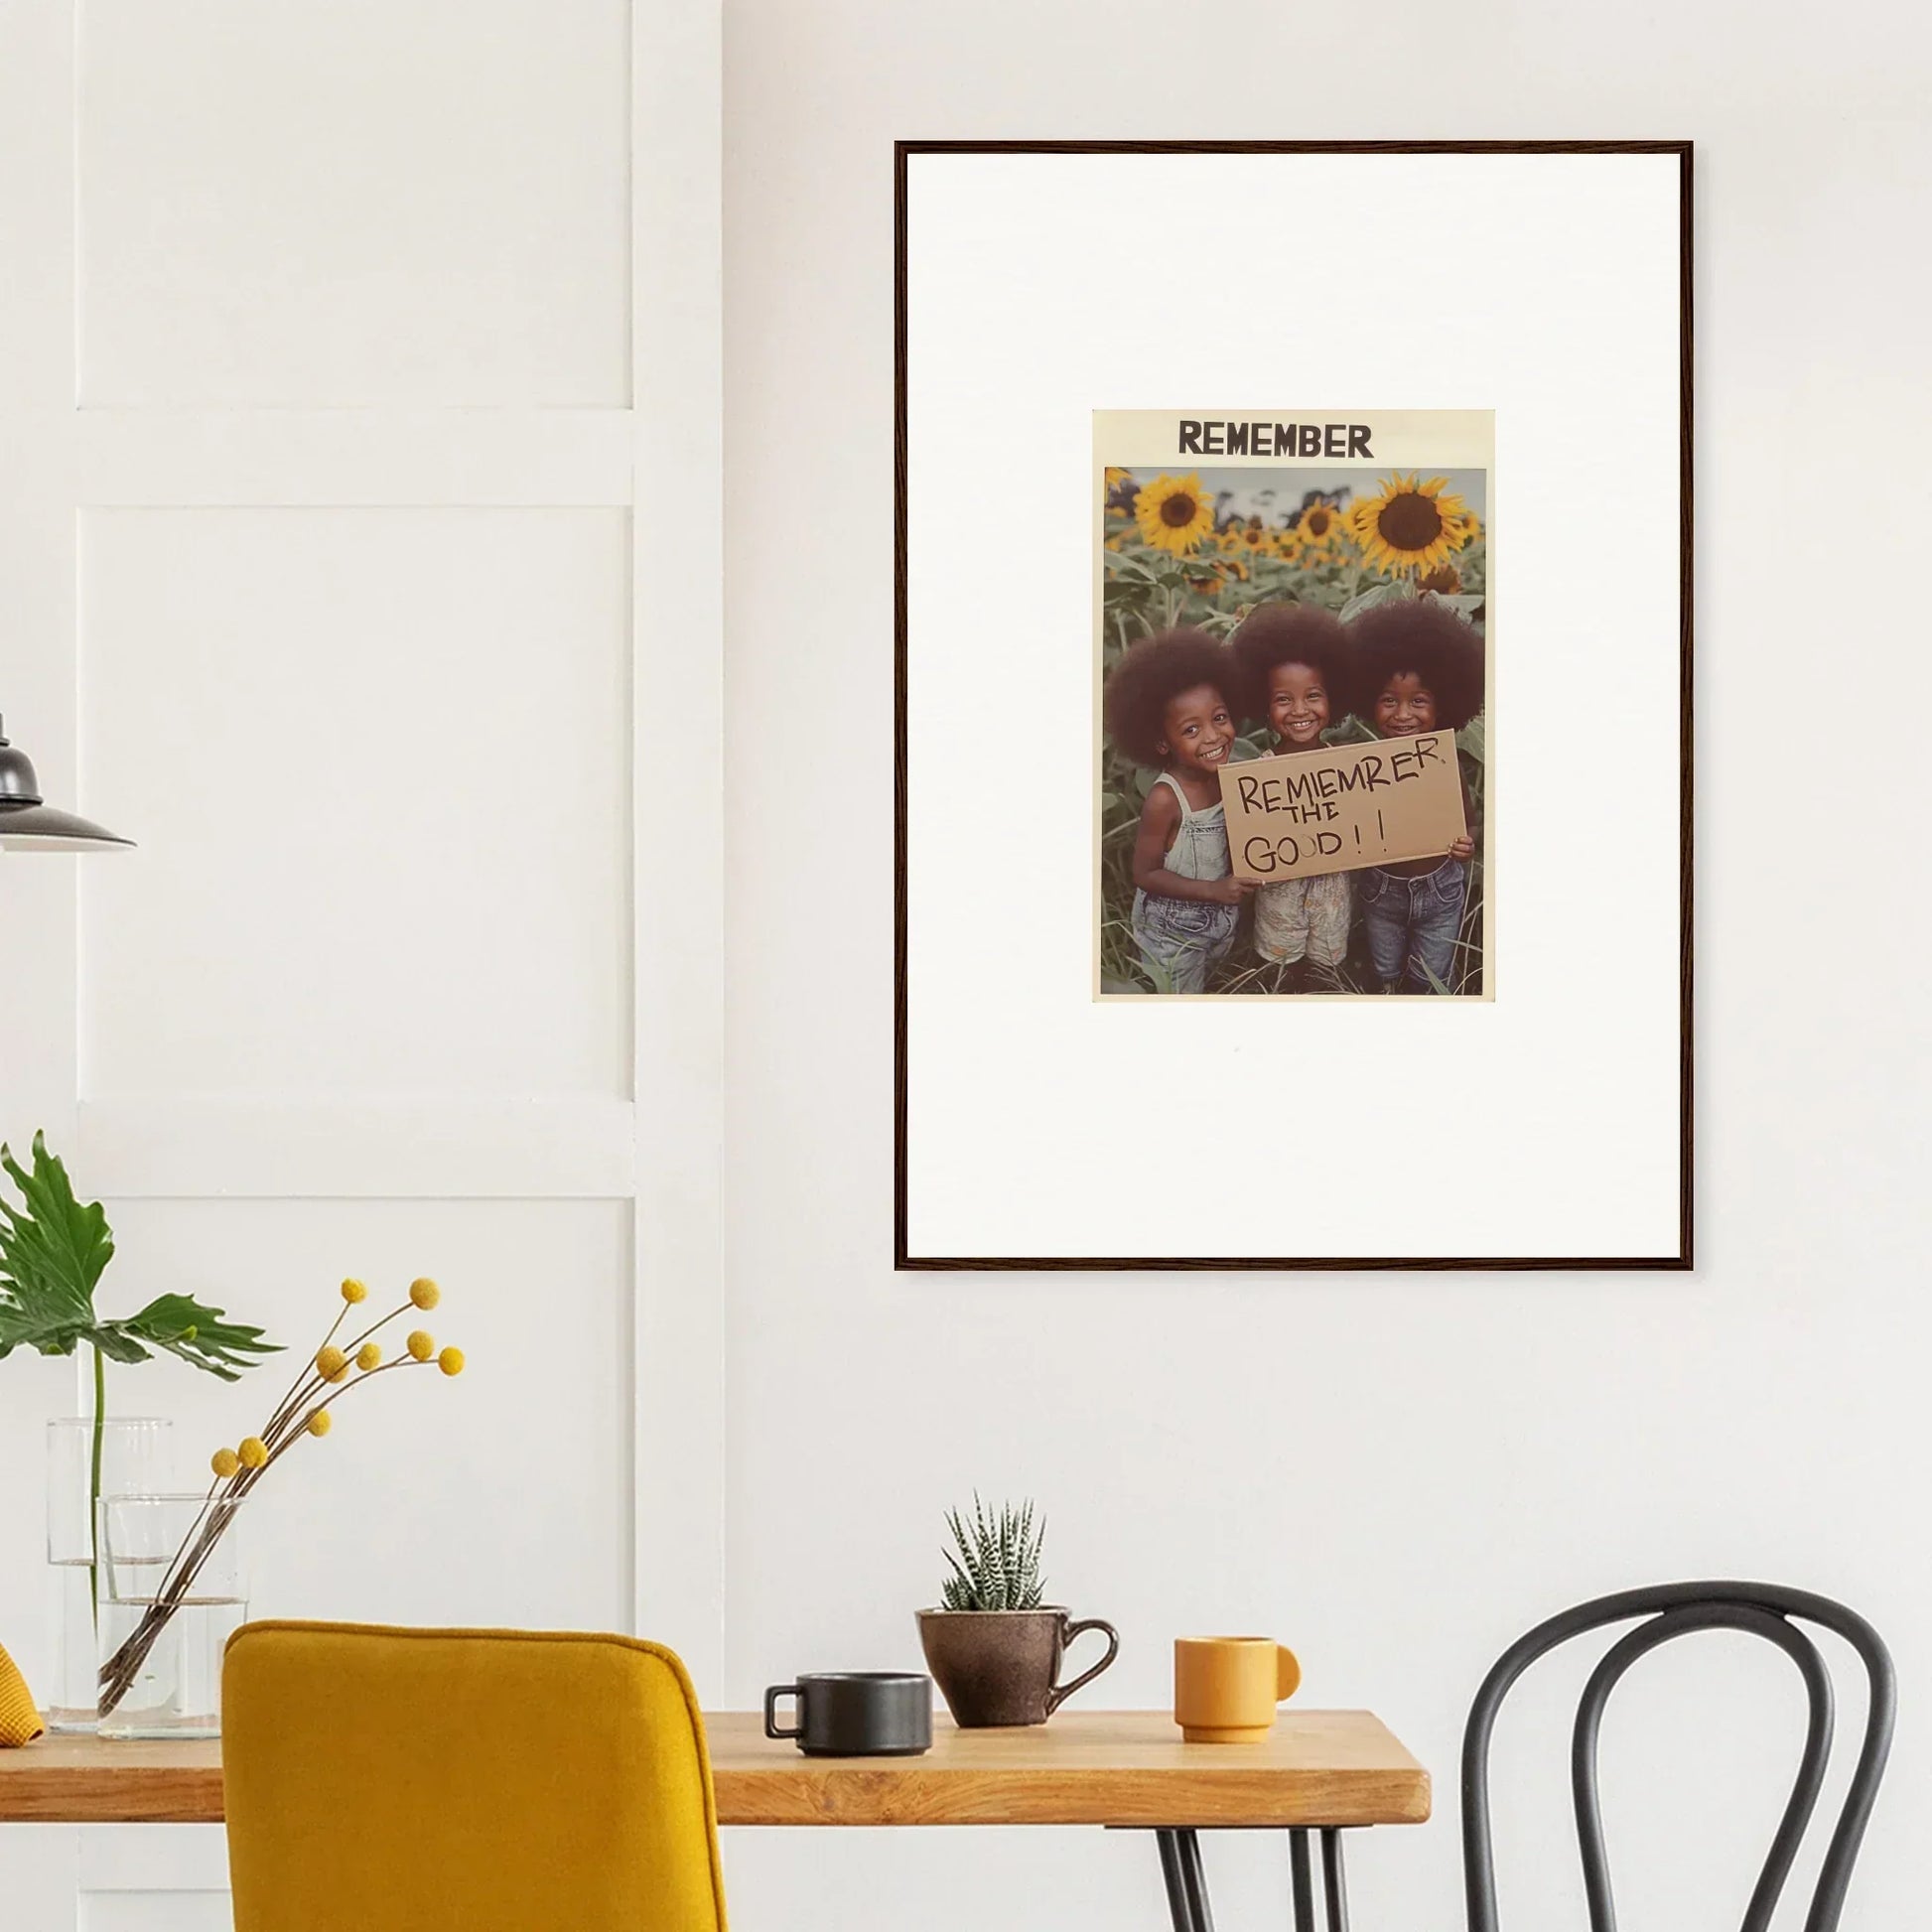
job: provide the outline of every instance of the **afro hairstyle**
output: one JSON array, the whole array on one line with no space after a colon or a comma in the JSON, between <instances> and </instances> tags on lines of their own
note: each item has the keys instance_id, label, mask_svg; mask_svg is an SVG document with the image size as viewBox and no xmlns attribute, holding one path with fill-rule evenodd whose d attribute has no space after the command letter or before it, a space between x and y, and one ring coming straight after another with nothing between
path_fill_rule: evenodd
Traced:
<instances>
[{"instance_id":1,"label":"afro hairstyle","mask_svg":"<svg viewBox=\"0 0 1932 1932\"><path fill-rule=\"evenodd\" d=\"M1331 612L1312 604L1273 603L1259 606L1241 623L1231 639L1240 688L1238 701L1246 717L1265 721L1269 715L1269 674L1281 663L1304 663L1318 672L1329 694L1336 722L1347 711L1353 686L1347 671L1351 655L1349 634Z\"/></svg>"},{"instance_id":2,"label":"afro hairstyle","mask_svg":"<svg viewBox=\"0 0 1932 1932\"><path fill-rule=\"evenodd\" d=\"M1116 745L1139 764L1156 768L1163 763L1167 705L1177 695L1204 684L1216 688L1233 708L1236 701L1235 665L1228 648L1203 630L1183 625L1147 637L1129 648L1107 680L1102 704L1106 729Z\"/></svg>"},{"instance_id":3,"label":"afro hairstyle","mask_svg":"<svg viewBox=\"0 0 1932 1932\"><path fill-rule=\"evenodd\" d=\"M1349 624L1352 662L1352 711L1372 723L1376 698L1393 675L1416 674L1434 697L1440 726L1449 730L1461 729L1483 709L1485 652L1482 634L1434 598L1397 599L1374 606Z\"/></svg>"}]
</instances>

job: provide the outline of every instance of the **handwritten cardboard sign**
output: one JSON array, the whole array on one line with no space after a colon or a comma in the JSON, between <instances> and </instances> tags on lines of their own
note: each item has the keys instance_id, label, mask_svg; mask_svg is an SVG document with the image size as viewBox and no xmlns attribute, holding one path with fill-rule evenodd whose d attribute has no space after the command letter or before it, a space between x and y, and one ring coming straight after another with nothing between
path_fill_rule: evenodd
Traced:
<instances>
[{"instance_id":1,"label":"handwritten cardboard sign","mask_svg":"<svg viewBox=\"0 0 1932 1932\"><path fill-rule=\"evenodd\" d=\"M1233 873L1268 883L1444 854L1466 829L1453 733L1435 731L1234 763L1220 772Z\"/></svg>"}]
</instances>

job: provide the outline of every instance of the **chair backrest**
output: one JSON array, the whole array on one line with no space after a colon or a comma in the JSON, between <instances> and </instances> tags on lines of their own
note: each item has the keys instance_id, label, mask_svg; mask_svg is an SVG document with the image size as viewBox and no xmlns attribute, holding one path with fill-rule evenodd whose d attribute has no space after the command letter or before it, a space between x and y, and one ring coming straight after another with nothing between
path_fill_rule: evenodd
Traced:
<instances>
[{"instance_id":1,"label":"chair backrest","mask_svg":"<svg viewBox=\"0 0 1932 1932\"><path fill-rule=\"evenodd\" d=\"M391 1628L270 1621L245 1625L228 1643L223 1680L223 1773L235 1932L592 1932L648 1926L652 1932L725 1932L712 1780L698 1706L680 1660L662 1647L621 1636Z\"/></svg>"},{"instance_id":2,"label":"chair backrest","mask_svg":"<svg viewBox=\"0 0 1932 1932\"><path fill-rule=\"evenodd\" d=\"M1811 1638L1788 1620L1795 1617L1836 1632L1856 1649L1867 1673L1868 1699L1863 1740L1805 1919L1806 1932L1833 1932L1888 1754L1895 1713L1895 1687L1890 1654L1866 1620L1828 1598L1776 1586L1729 1582L1667 1585L1605 1596L1554 1616L1523 1635L1494 1665L1476 1695L1464 1733L1461 1780L1465 1889L1469 1932L1498 1932L1487 1782L1488 1749L1496 1717L1507 1691L1533 1662L1571 1637L1634 1617L1648 1617L1608 1648L1588 1680L1579 1707L1572 1739L1572 1784L1591 1932L1614 1932L1615 1922L1597 1792L1597 1739L1609 1692L1633 1662L1658 1645L1688 1631L1733 1628L1770 1641L1790 1657L1803 1678L1809 1703L1807 1734L1796 1779L1742 1922L1741 1932L1766 1932L1820 1792L1832 1746L1833 1705L1831 1677Z\"/></svg>"}]
</instances>

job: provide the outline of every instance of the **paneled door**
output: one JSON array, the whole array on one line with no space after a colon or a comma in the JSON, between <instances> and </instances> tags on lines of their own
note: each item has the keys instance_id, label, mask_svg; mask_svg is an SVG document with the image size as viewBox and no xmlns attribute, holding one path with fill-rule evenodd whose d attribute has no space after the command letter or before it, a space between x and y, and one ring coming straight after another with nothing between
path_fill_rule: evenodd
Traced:
<instances>
[{"instance_id":1,"label":"paneled door","mask_svg":"<svg viewBox=\"0 0 1932 1932\"><path fill-rule=\"evenodd\" d=\"M717 1200L722 1006L719 15L713 0L17 0L0 14L0 709L50 794L137 840L127 856L0 856L0 1135L18 1146L43 1126L120 1237L103 1307L187 1289L311 1349L345 1274L388 1288L431 1273L471 1365L460 1383L376 1390L263 1495L252 1535L256 1613L646 1629L679 1645L706 1687L720 1668L722 1471ZM136 1830L0 1834L0 1877L16 1932L198 1932L228 1924L219 1834ZM73 1365L16 1356L0 1366L0 1637L33 1672L44 1663L40 1462L44 1421L76 1407ZM281 1391L276 1368L235 1390L161 1364L115 1374L112 1407L174 1417L185 1477Z\"/></svg>"}]
</instances>

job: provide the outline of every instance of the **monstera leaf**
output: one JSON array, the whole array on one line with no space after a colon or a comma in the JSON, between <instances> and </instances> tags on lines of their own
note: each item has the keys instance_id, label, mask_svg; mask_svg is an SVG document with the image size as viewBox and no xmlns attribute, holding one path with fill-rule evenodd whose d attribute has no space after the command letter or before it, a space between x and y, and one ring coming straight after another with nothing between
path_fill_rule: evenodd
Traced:
<instances>
[{"instance_id":1,"label":"monstera leaf","mask_svg":"<svg viewBox=\"0 0 1932 1932\"><path fill-rule=\"evenodd\" d=\"M23 1345L45 1355L70 1355L83 1343L113 1362L139 1363L161 1349L227 1381L278 1345L264 1341L262 1329L225 1322L224 1311L182 1295L162 1296L131 1316L103 1320L94 1308L94 1292L115 1248L101 1204L77 1201L62 1160L47 1151L44 1135L35 1134L30 1171L0 1144L0 1167L22 1196L18 1207L0 1197L0 1359Z\"/></svg>"}]
</instances>

